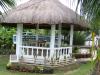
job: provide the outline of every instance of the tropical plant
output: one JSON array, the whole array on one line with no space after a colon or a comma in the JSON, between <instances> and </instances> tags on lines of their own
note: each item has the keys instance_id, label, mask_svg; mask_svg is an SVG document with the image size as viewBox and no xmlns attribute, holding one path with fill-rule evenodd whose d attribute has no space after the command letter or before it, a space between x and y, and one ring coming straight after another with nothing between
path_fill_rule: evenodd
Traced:
<instances>
[{"instance_id":1,"label":"tropical plant","mask_svg":"<svg viewBox=\"0 0 100 75\"><path fill-rule=\"evenodd\" d=\"M73 40L73 45L84 45L86 36L86 32L74 31ZM62 33L62 34L64 37L63 41L65 41L63 42L69 44L70 37L69 32L70 31L67 31L63 30Z\"/></svg>"},{"instance_id":2,"label":"tropical plant","mask_svg":"<svg viewBox=\"0 0 100 75\"><path fill-rule=\"evenodd\" d=\"M84 45L85 41L85 39L86 37L84 32L79 32L81 31L77 32L74 32L73 43L75 45Z\"/></svg>"},{"instance_id":3,"label":"tropical plant","mask_svg":"<svg viewBox=\"0 0 100 75\"><path fill-rule=\"evenodd\" d=\"M99 35L100 29L100 10L99 12L91 21L91 30L97 34Z\"/></svg>"},{"instance_id":4,"label":"tropical plant","mask_svg":"<svg viewBox=\"0 0 100 75\"><path fill-rule=\"evenodd\" d=\"M99 19L100 21L100 0L78 0L77 8L80 3L81 7L81 10L80 8L81 13L79 14L86 16L87 19L90 23L91 27L91 31L97 33L95 34L99 34L100 24Z\"/></svg>"},{"instance_id":5,"label":"tropical plant","mask_svg":"<svg viewBox=\"0 0 100 75\"><path fill-rule=\"evenodd\" d=\"M81 10L81 14L86 15L88 19L89 17L90 21L91 19L96 17L98 15L100 18L100 0L78 0L77 8L79 4L81 5L81 9L79 10Z\"/></svg>"}]
</instances>

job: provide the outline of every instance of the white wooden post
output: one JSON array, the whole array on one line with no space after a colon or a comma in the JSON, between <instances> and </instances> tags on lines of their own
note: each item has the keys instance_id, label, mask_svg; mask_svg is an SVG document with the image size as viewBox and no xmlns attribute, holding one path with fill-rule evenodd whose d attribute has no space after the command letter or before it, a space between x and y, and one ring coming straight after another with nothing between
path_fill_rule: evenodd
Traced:
<instances>
[{"instance_id":1,"label":"white wooden post","mask_svg":"<svg viewBox=\"0 0 100 75\"><path fill-rule=\"evenodd\" d=\"M32 58L33 56L33 47L32 49Z\"/></svg>"},{"instance_id":2,"label":"white wooden post","mask_svg":"<svg viewBox=\"0 0 100 75\"><path fill-rule=\"evenodd\" d=\"M38 36L39 24L37 24L36 29L36 41L38 41Z\"/></svg>"},{"instance_id":3,"label":"white wooden post","mask_svg":"<svg viewBox=\"0 0 100 75\"><path fill-rule=\"evenodd\" d=\"M29 54L29 49L27 48L26 47L27 51L27 57Z\"/></svg>"},{"instance_id":4,"label":"white wooden post","mask_svg":"<svg viewBox=\"0 0 100 75\"><path fill-rule=\"evenodd\" d=\"M43 48L41 53L42 59L44 57L43 54Z\"/></svg>"},{"instance_id":5,"label":"white wooden post","mask_svg":"<svg viewBox=\"0 0 100 75\"><path fill-rule=\"evenodd\" d=\"M74 28L73 24L72 26L71 24L70 33L70 42L71 50L69 50L70 55L72 52L73 40Z\"/></svg>"},{"instance_id":6,"label":"white wooden post","mask_svg":"<svg viewBox=\"0 0 100 75\"><path fill-rule=\"evenodd\" d=\"M48 54L48 50L47 48L47 53L46 57L48 58L49 57Z\"/></svg>"},{"instance_id":7,"label":"white wooden post","mask_svg":"<svg viewBox=\"0 0 100 75\"><path fill-rule=\"evenodd\" d=\"M50 46L50 50L51 48L50 53L50 57L52 58L54 54L54 50L55 42L55 25L51 25L51 33Z\"/></svg>"},{"instance_id":8,"label":"white wooden post","mask_svg":"<svg viewBox=\"0 0 100 75\"><path fill-rule=\"evenodd\" d=\"M36 29L36 42L37 40L36 45L37 47L38 45L38 36L39 24L37 24Z\"/></svg>"},{"instance_id":9,"label":"white wooden post","mask_svg":"<svg viewBox=\"0 0 100 75\"><path fill-rule=\"evenodd\" d=\"M59 31L58 36L58 47L62 46L61 45L61 32L62 26L63 25L59 24L59 28L58 33Z\"/></svg>"},{"instance_id":10,"label":"white wooden post","mask_svg":"<svg viewBox=\"0 0 100 75\"><path fill-rule=\"evenodd\" d=\"M39 50L38 52L39 49L37 47L37 52L36 56L38 56Z\"/></svg>"},{"instance_id":11,"label":"white wooden post","mask_svg":"<svg viewBox=\"0 0 100 75\"><path fill-rule=\"evenodd\" d=\"M17 30L16 43L16 50L17 60L19 60L19 57L20 59L22 49L19 47L22 46L22 38L23 28L23 24L17 24Z\"/></svg>"}]
</instances>

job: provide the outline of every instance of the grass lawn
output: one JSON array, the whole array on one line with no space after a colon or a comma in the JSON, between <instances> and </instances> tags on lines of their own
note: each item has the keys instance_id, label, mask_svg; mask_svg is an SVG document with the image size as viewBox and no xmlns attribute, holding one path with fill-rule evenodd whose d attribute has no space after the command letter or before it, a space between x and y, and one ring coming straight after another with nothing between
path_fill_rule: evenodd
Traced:
<instances>
[{"instance_id":1,"label":"grass lawn","mask_svg":"<svg viewBox=\"0 0 100 75\"><path fill-rule=\"evenodd\" d=\"M89 75L90 69L91 69L91 65L92 67L94 66L90 64L92 63L89 62L85 64L80 65L80 68L77 69L73 71L71 71L64 73L59 71L59 72L52 74L39 74L31 73L17 72L11 71L7 71L5 67L6 67L6 63L7 64L9 59L8 58L7 56L0 56L0 75Z\"/></svg>"},{"instance_id":2,"label":"grass lawn","mask_svg":"<svg viewBox=\"0 0 100 75\"><path fill-rule=\"evenodd\" d=\"M67 74L65 75L90 75L91 72L91 68L92 70L94 65L90 63L92 62L88 62L88 63L80 65L79 69L73 71L67 72Z\"/></svg>"}]
</instances>

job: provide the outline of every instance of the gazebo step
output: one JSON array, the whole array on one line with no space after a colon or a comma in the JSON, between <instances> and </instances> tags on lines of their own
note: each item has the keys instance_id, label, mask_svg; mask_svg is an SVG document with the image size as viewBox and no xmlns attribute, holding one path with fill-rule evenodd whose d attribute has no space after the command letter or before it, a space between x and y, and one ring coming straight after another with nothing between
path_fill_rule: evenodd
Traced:
<instances>
[{"instance_id":1,"label":"gazebo step","mask_svg":"<svg viewBox=\"0 0 100 75\"><path fill-rule=\"evenodd\" d=\"M34 58L25 58L27 57L23 58L20 60L20 62L25 63L34 63Z\"/></svg>"},{"instance_id":2,"label":"gazebo step","mask_svg":"<svg viewBox=\"0 0 100 75\"><path fill-rule=\"evenodd\" d=\"M31 64L35 63L33 64L42 65L40 64L45 65L49 65L51 63L47 60L44 60L44 58L38 58L34 59L34 58L25 57L19 60L21 61L19 62L24 63L33 63Z\"/></svg>"}]
</instances>

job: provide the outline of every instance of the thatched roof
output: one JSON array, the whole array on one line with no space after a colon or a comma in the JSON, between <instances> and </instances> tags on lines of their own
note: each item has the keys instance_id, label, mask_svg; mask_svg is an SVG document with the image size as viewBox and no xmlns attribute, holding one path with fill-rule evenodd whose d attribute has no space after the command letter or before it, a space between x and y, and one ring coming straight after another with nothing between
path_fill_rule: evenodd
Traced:
<instances>
[{"instance_id":1,"label":"thatched roof","mask_svg":"<svg viewBox=\"0 0 100 75\"><path fill-rule=\"evenodd\" d=\"M41 24L41 26L45 26L43 25L48 26L50 24L63 24L63 26L68 28L68 26L72 24L76 26L74 27L84 28L88 27L87 26L84 20L80 19L80 16L78 15L73 11L67 7L63 5L63 4L58 1L60 0L31 0L27 2L9 11L6 16L5 16L1 22L1 23L5 23L9 24L8 23L10 24L23 23L24 25Z\"/></svg>"}]
</instances>

